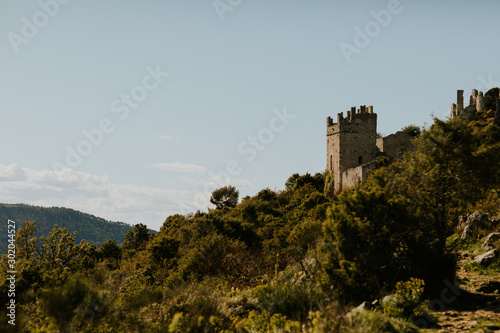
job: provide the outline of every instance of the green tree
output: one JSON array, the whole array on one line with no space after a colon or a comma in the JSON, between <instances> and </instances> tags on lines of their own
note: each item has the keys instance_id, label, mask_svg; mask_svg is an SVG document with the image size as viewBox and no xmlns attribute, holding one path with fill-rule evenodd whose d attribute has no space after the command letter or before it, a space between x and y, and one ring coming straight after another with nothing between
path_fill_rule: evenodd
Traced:
<instances>
[{"instance_id":1,"label":"green tree","mask_svg":"<svg viewBox=\"0 0 500 333\"><path fill-rule=\"evenodd\" d=\"M334 187L335 181L334 177L333 172L325 171L324 176L325 181L324 182L324 189L323 191L326 197L333 198L334 196Z\"/></svg>"},{"instance_id":2,"label":"green tree","mask_svg":"<svg viewBox=\"0 0 500 333\"><path fill-rule=\"evenodd\" d=\"M290 190L299 188L309 184L316 188L317 191L322 192L324 191L325 183L325 174L317 173L313 176L309 173L302 175L295 173L286 180L285 185L286 190Z\"/></svg>"},{"instance_id":3,"label":"green tree","mask_svg":"<svg viewBox=\"0 0 500 333\"><path fill-rule=\"evenodd\" d=\"M76 266L78 270L82 270L89 269L95 267L99 260L99 253L95 245L90 243L83 239L78 246L78 254L76 260Z\"/></svg>"},{"instance_id":4,"label":"green tree","mask_svg":"<svg viewBox=\"0 0 500 333\"><path fill-rule=\"evenodd\" d=\"M474 123L460 117L450 121L442 121L437 118L431 128L414 141L417 149L415 153L393 165L383 177L387 181L391 190L409 199L413 212L423 218L430 219L440 226L441 234L440 241L444 248L446 238L449 234L459 215L466 213L468 208L489 195L492 190L497 190L500 183L500 169L496 166L500 165L500 129L494 124L476 127Z\"/></svg>"},{"instance_id":5,"label":"green tree","mask_svg":"<svg viewBox=\"0 0 500 333\"><path fill-rule=\"evenodd\" d=\"M153 240L148 244L148 248L150 253L151 259L154 263L160 264L167 260L175 258L178 254L180 242L174 238L166 235L162 233L155 236Z\"/></svg>"},{"instance_id":6,"label":"green tree","mask_svg":"<svg viewBox=\"0 0 500 333\"><path fill-rule=\"evenodd\" d=\"M418 137L420 136L422 132L420 127L415 125L410 125L403 127L401 130L405 133L413 137Z\"/></svg>"},{"instance_id":7,"label":"green tree","mask_svg":"<svg viewBox=\"0 0 500 333\"><path fill-rule=\"evenodd\" d=\"M212 193L210 200L211 203L215 205L217 209L221 209L225 207L231 208L235 207L238 203L239 195L239 191L233 186L229 185L215 190Z\"/></svg>"},{"instance_id":8,"label":"green tree","mask_svg":"<svg viewBox=\"0 0 500 333\"><path fill-rule=\"evenodd\" d=\"M67 277L75 270L76 258L78 254L78 247L75 243L76 233L72 234L65 228L60 228L55 225L53 231L49 233L47 237L42 236L40 237L41 245L38 254L38 262L40 266L43 277L45 283L52 284L58 284L66 280Z\"/></svg>"},{"instance_id":9,"label":"green tree","mask_svg":"<svg viewBox=\"0 0 500 333\"><path fill-rule=\"evenodd\" d=\"M75 314L75 310L83 303L85 298L89 291L88 287L80 276L76 276L68 279L62 286L43 289L40 293L40 299L41 307L45 313L54 319L60 331L63 332L68 325Z\"/></svg>"},{"instance_id":10,"label":"green tree","mask_svg":"<svg viewBox=\"0 0 500 333\"><path fill-rule=\"evenodd\" d=\"M133 229L126 233L124 242L122 245L122 249L127 252L135 252L139 251L144 250L150 238L149 230L146 225L140 223L135 225Z\"/></svg>"},{"instance_id":11,"label":"green tree","mask_svg":"<svg viewBox=\"0 0 500 333\"><path fill-rule=\"evenodd\" d=\"M117 240L110 239L102 244L99 249L99 256L102 258L111 258L116 260L120 260L122 255L122 252L119 246L116 241Z\"/></svg>"},{"instance_id":12,"label":"green tree","mask_svg":"<svg viewBox=\"0 0 500 333\"><path fill-rule=\"evenodd\" d=\"M291 190L295 186L297 179L301 176L297 173L294 173L293 175L289 177L285 183L285 189L287 190Z\"/></svg>"},{"instance_id":13,"label":"green tree","mask_svg":"<svg viewBox=\"0 0 500 333\"><path fill-rule=\"evenodd\" d=\"M33 258L37 251L38 238L33 235L36 233L36 227L34 221L28 221L17 231L15 240L16 244L16 255L18 260Z\"/></svg>"},{"instance_id":14,"label":"green tree","mask_svg":"<svg viewBox=\"0 0 500 333\"><path fill-rule=\"evenodd\" d=\"M424 279L431 286L453 276L454 269L453 261L439 243L440 231L433 221L413 215L406 198L389 194L385 189L376 185L354 188L342 191L338 203L333 206L323 227L325 241L322 249L326 259L323 264L326 286L334 286L344 301L359 301L375 298L392 289L398 281L415 277Z\"/></svg>"}]
</instances>

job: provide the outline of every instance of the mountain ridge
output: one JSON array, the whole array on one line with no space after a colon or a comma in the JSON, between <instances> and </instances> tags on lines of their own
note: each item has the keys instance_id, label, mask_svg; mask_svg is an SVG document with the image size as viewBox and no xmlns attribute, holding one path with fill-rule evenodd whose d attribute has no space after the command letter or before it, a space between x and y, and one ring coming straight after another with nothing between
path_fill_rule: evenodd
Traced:
<instances>
[{"instance_id":1,"label":"mountain ridge","mask_svg":"<svg viewBox=\"0 0 500 333\"><path fill-rule=\"evenodd\" d=\"M7 253L7 221L11 220L16 222L16 230L18 230L28 221L34 221L37 229L35 236L47 236L53 229L55 225L62 228L66 228L71 233L77 232L75 242L78 243L83 239L98 246L109 239L115 239L119 245L124 241L124 237L127 232L133 229L132 225L122 222L112 221L73 209L62 207L46 207L23 204L10 204L0 203L0 238L0 254Z\"/></svg>"}]
</instances>

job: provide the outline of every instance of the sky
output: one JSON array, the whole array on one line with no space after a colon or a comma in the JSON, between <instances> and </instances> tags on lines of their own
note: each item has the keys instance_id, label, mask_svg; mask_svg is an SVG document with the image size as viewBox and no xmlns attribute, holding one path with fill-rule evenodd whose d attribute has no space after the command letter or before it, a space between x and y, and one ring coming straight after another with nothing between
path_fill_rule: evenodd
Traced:
<instances>
[{"instance_id":1,"label":"sky","mask_svg":"<svg viewBox=\"0 0 500 333\"><path fill-rule=\"evenodd\" d=\"M447 118L458 89L463 89L466 103L472 89L486 90L500 85L498 1L363 0L251 0L135 0L50 0L28 1L1 0L0 8L0 202L73 208L111 220L133 224L142 223L157 231L169 215L188 213L215 207L209 203L210 192L219 187L233 184L240 192L240 197L256 194L262 189L282 190L288 177L294 174L323 172L326 166L326 117L350 110L351 106L372 105L378 116L378 131L387 136L407 125L430 126L434 117Z\"/></svg>"}]
</instances>

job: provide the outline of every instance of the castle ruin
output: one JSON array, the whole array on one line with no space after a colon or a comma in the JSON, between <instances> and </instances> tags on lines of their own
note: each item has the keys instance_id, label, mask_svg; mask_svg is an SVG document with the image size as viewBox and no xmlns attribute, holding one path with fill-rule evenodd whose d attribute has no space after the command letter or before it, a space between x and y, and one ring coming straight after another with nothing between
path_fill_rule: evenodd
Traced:
<instances>
[{"instance_id":1,"label":"castle ruin","mask_svg":"<svg viewBox=\"0 0 500 333\"><path fill-rule=\"evenodd\" d=\"M327 170L333 173L335 181L335 193L339 193L343 189L348 187L357 186L362 180L366 179L370 171L376 167L375 159L380 156L387 156L390 160L394 160L401 156L404 151L412 149L411 136L401 131L385 137L377 137L377 115L373 111L373 106L367 106L364 105L357 109L353 106L344 119L343 111L337 115L337 120L336 124L331 117L327 117Z\"/></svg>"},{"instance_id":2,"label":"castle ruin","mask_svg":"<svg viewBox=\"0 0 500 333\"><path fill-rule=\"evenodd\" d=\"M373 111L373 106L362 105L360 108L352 107L345 117L342 111L337 116L336 124L331 117L327 117L327 165L326 170L333 173L335 181L335 193L339 193L346 188L359 185L361 181L366 179L371 170L375 169L377 165L376 160L378 156L387 156L391 162L401 157L405 151L413 150L412 137L407 133L400 131L385 137L377 137L377 115ZM451 118L462 117L473 120L478 112L490 112L494 117L494 121L500 125L500 88L492 88L486 94L473 88L468 107L464 107L463 90L457 90L457 103L452 104L451 111Z\"/></svg>"},{"instance_id":3,"label":"castle ruin","mask_svg":"<svg viewBox=\"0 0 500 333\"><path fill-rule=\"evenodd\" d=\"M473 88L469 101L469 105L464 108L464 103L463 90L457 90L457 104L453 103L451 107L450 118L453 119L457 117L463 117L469 120L473 120L477 112L485 112L490 110L494 111L494 121L500 125L500 88L492 88L486 94Z\"/></svg>"}]
</instances>

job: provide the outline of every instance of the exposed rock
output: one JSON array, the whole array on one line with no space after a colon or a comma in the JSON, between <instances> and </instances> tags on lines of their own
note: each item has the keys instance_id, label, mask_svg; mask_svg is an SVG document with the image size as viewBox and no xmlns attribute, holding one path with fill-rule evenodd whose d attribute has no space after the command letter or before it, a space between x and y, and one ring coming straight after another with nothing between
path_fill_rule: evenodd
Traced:
<instances>
[{"instance_id":1,"label":"exposed rock","mask_svg":"<svg viewBox=\"0 0 500 333\"><path fill-rule=\"evenodd\" d=\"M383 308L390 307L397 308L401 306L401 305L404 301L401 296L395 294L391 294L386 296L381 300L381 304Z\"/></svg>"},{"instance_id":2,"label":"exposed rock","mask_svg":"<svg viewBox=\"0 0 500 333\"><path fill-rule=\"evenodd\" d=\"M474 234L475 230L489 222L488 217L490 216L486 213L482 212L475 212L471 214L469 214L466 219L463 215L459 218L459 222L458 229L463 230L461 237L463 239Z\"/></svg>"},{"instance_id":3,"label":"exposed rock","mask_svg":"<svg viewBox=\"0 0 500 333\"><path fill-rule=\"evenodd\" d=\"M364 311L372 309L374 306L370 303L366 301L356 307L350 310L346 317L349 317L354 316Z\"/></svg>"},{"instance_id":4,"label":"exposed rock","mask_svg":"<svg viewBox=\"0 0 500 333\"><path fill-rule=\"evenodd\" d=\"M471 227L467 225L467 226L464 227L461 237L461 239L464 239L473 234L472 229Z\"/></svg>"},{"instance_id":5,"label":"exposed rock","mask_svg":"<svg viewBox=\"0 0 500 333\"><path fill-rule=\"evenodd\" d=\"M500 239L500 233L498 232L493 232L495 233L490 233L485 239L481 247L484 251L488 251L494 248L495 248L495 243L499 241Z\"/></svg>"},{"instance_id":6,"label":"exposed rock","mask_svg":"<svg viewBox=\"0 0 500 333\"><path fill-rule=\"evenodd\" d=\"M495 249L493 249L481 255L475 257L473 261L483 266L487 266L493 262L498 256L498 251Z\"/></svg>"}]
</instances>

